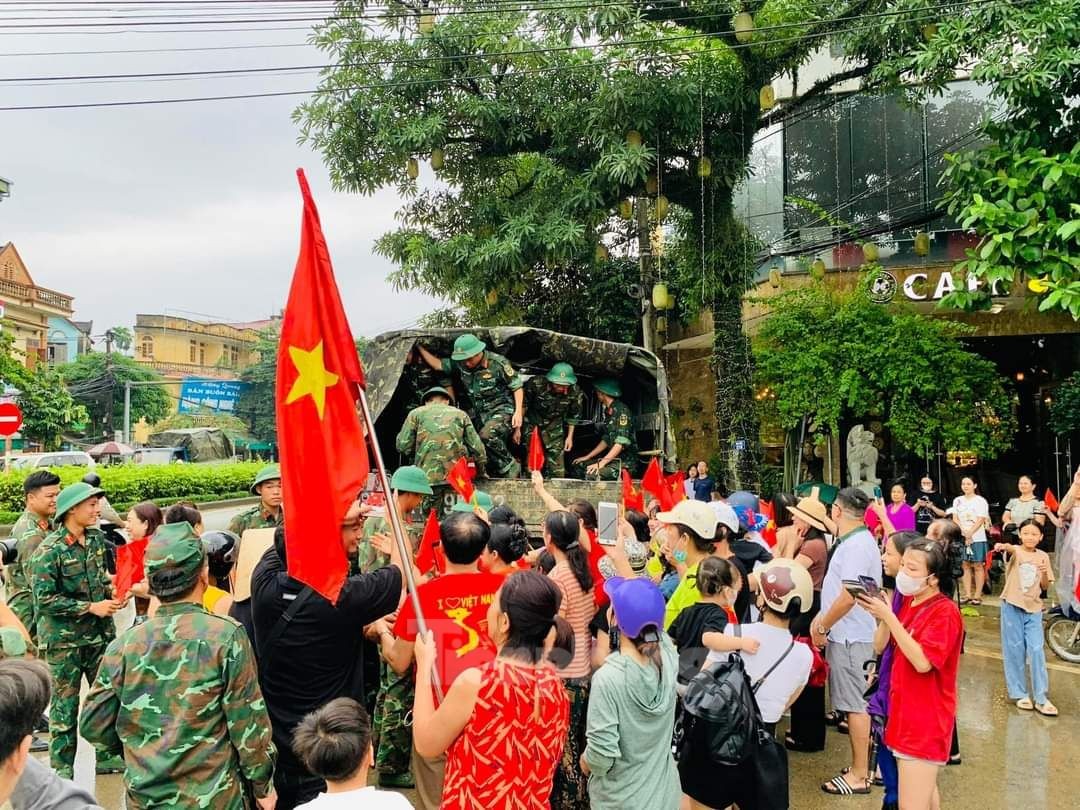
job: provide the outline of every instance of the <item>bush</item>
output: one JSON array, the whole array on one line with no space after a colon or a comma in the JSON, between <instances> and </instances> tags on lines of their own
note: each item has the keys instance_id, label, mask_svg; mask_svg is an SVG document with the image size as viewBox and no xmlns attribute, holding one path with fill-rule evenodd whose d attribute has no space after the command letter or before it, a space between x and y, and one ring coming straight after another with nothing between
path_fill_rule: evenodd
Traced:
<instances>
[{"instance_id":1,"label":"bush","mask_svg":"<svg viewBox=\"0 0 1080 810\"><path fill-rule=\"evenodd\" d=\"M131 465L100 467L96 470L102 480L102 486L111 504L118 509L145 500L154 500L160 504L186 499L198 500L213 500L223 497L235 497L237 493L246 493L258 470L263 466L262 462L210 465ZM21 513L24 507L23 481L30 471L18 470L0 474L0 512ZM64 467L53 470L61 477L62 487L78 481L87 473L82 467Z\"/></svg>"}]
</instances>

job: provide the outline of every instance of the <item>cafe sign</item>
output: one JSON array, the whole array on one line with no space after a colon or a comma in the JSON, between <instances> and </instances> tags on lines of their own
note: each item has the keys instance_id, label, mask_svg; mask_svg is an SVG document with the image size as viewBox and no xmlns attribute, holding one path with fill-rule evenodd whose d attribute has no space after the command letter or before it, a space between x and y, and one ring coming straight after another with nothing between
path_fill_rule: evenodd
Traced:
<instances>
[{"instance_id":1,"label":"cafe sign","mask_svg":"<svg viewBox=\"0 0 1080 810\"><path fill-rule=\"evenodd\" d=\"M970 292L976 291L981 285L980 280L973 276L954 278L952 271L942 270L936 281L931 281L930 274L925 271L912 271L904 274L901 281L891 272L883 269L878 271L871 277L867 293L872 302L882 304L890 303L896 298L897 290L901 291L906 299L913 302L938 301L948 294L965 287ZM991 295L995 297L1007 297L1008 293L1003 293L999 288L999 282L995 281L991 286Z\"/></svg>"}]
</instances>

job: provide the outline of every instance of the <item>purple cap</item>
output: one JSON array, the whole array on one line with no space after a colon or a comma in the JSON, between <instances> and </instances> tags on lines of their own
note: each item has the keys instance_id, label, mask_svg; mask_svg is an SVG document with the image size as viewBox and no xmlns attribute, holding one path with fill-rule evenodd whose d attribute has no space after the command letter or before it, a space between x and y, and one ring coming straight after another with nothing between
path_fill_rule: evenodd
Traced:
<instances>
[{"instance_id":1,"label":"purple cap","mask_svg":"<svg viewBox=\"0 0 1080 810\"><path fill-rule=\"evenodd\" d=\"M657 585L647 578L634 578L612 577L605 582L604 591L610 597L617 625L628 638L637 638L647 626L653 625L658 630L662 629L665 613L665 602Z\"/></svg>"}]
</instances>

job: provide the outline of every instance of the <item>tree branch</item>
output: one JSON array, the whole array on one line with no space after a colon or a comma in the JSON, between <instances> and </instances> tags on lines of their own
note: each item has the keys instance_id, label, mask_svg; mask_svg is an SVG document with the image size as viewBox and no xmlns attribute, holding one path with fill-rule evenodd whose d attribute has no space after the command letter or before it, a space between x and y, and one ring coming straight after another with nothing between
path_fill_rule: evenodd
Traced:
<instances>
[{"instance_id":1,"label":"tree branch","mask_svg":"<svg viewBox=\"0 0 1080 810\"><path fill-rule=\"evenodd\" d=\"M786 104L777 107L766 116L758 120L759 128L767 127L786 117L793 112L803 108L813 99L826 93L840 83L868 75L873 69L874 65L866 64L836 73L815 83L807 91Z\"/></svg>"}]
</instances>

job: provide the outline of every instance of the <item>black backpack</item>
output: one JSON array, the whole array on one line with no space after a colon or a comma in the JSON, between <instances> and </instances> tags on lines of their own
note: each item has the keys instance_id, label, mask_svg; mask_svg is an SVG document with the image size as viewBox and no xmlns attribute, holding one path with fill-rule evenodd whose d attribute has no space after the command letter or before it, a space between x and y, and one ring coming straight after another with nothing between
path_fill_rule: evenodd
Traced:
<instances>
[{"instance_id":1,"label":"black backpack","mask_svg":"<svg viewBox=\"0 0 1080 810\"><path fill-rule=\"evenodd\" d=\"M755 753L763 724L754 694L764 681L789 654L795 643L793 638L791 644L774 664L755 682L749 681L740 652L731 653L726 660L717 662L703 669L688 685L682 701L680 728L676 730L677 759L681 762L688 762L706 752L710 760L721 765L733 766L742 763ZM740 627L736 625L735 634L741 636Z\"/></svg>"}]
</instances>

